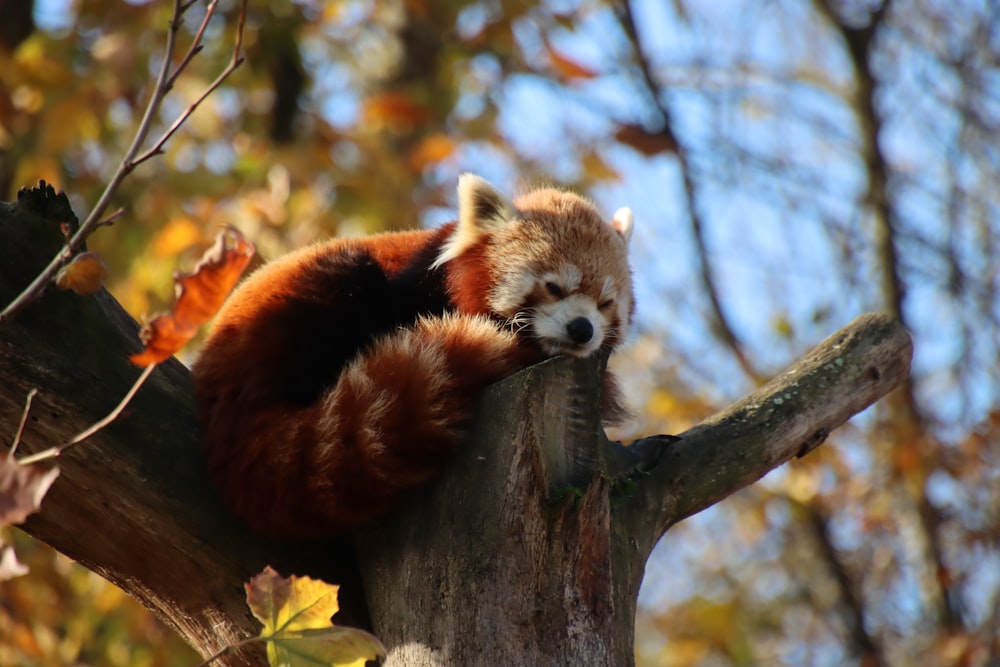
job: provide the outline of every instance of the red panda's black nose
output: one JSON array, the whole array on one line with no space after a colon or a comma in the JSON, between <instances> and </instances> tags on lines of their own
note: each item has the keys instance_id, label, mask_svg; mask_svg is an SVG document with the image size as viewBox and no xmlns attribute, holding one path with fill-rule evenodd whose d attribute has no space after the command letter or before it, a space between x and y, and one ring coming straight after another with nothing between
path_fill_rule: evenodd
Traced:
<instances>
[{"instance_id":1,"label":"red panda's black nose","mask_svg":"<svg viewBox=\"0 0 1000 667\"><path fill-rule=\"evenodd\" d=\"M581 344L589 342L594 334L593 326L589 319L585 317L577 317L569 322L566 327L567 334L572 341L577 344Z\"/></svg>"}]
</instances>

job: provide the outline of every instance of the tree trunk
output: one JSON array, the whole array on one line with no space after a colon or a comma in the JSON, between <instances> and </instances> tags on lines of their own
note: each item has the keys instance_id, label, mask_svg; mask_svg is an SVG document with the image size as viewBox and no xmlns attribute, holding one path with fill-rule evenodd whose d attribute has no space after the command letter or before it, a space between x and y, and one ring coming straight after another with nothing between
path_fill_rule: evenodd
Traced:
<instances>
[{"instance_id":1,"label":"tree trunk","mask_svg":"<svg viewBox=\"0 0 1000 667\"><path fill-rule=\"evenodd\" d=\"M748 485L776 466L819 445L835 427L889 391L907 374L912 347L907 332L888 318L868 314L834 335L798 364L755 393L683 435L677 444L664 437L645 438L626 448L606 440L597 420L602 360L556 359L523 371L487 391L468 443L438 481L349 541L281 542L254 536L226 513L210 487L199 449L188 370L175 360L159 368L119 421L58 459L62 474L24 529L116 583L156 612L205 655L260 631L244 603L243 583L269 563L283 575L306 574L342 585L338 623L372 629L390 649L387 665L632 664L635 601L647 556L668 526ZM126 358L140 348L136 324L105 291L86 298L53 290L0 329L0 426L9 443L30 388L39 389L21 451L26 454L59 444L109 412L140 372ZM20 193L16 204L0 204L0 303L8 303L62 246L59 223L75 220L65 197L42 187ZM220 665L266 664L259 646L222 659Z\"/></svg>"}]
</instances>

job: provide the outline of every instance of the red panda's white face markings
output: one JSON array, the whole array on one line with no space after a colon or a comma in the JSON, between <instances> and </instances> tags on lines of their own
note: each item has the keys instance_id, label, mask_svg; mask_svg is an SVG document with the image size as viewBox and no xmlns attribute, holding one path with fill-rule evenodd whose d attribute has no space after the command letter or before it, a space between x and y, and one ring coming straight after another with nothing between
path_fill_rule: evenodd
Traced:
<instances>
[{"instance_id":1,"label":"red panda's white face markings","mask_svg":"<svg viewBox=\"0 0 1000 667\"><path fill-rule=\"evenodd\" d=\"M610 221L604 220L590 201L571 193L550 189L532 191L512 203L481 178L466 174L459 182L459 220L456 230L444 245L434 266L439 266L462 255L468 248L483 247L491 288L485 300L493 314L510 322L520 334L534 339L547 354L566 354L587 357L603 346L614 347L625 338L632 311L632 284L627 262L627 243L632 227L631 211L621 208Z\"/></svg>"},{"instance_id":2,"label":"red panda's white face markings","mask_svg":"<svg viewBox=\"0 0 1000 667\"><path fill-rule=\"evenodd\" d=\"M565 353L581 357L589 356L603 343L608 330L613 324L608 313L602 313L592 294L580 291L582 275L578 267L569 263L559 268L561 272L542 275L545 291L542 302L532 309L530 320L533 332L545 351L551 354Z\"/></svg>"},{"instance_id":3,"label":"red panda's white face markings","mask_svg":"<svg viewBox=\"0 0 1000 667\"><path fill-rule=\"evenodd\" d=\"M515 317L516 322L524 326L548 354L567 354L580 357L587 357L603 345L615 346L626 336L631 306L630 290L624 294L620 292L612 276L586 276L577 265L567 263L560 266L558 271L543 274L537 277L531 290L525 293L520 301L521 309Z\"/></svg>"}]
</instances>

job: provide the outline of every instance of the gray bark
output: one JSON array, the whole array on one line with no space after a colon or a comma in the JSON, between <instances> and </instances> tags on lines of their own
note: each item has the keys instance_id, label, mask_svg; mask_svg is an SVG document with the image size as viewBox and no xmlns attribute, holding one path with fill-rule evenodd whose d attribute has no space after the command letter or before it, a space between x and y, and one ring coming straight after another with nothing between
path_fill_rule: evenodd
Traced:
<instances>
[{"instance_id":1,"label":"gray bark","mask_svg":"<svg viewBox=\"0 0 1000 667\"><path fill-rule=\"evenodd\" d=\"M632 664L635 602L645 562L657 539L674 523L728 496L782 463L819 445L833 429L892 389L907 375L912 348L904 328L884 316L866 315L831 337L798 364L753 394L686 433L676 444L663 437L646 438L626 448L606 440L597 418L602 360L555 359L522 372L487 390L469 441L439 480L348 541L289 543L255 537L227 514L211 490L199 450L188 370L175 360L158 369L119 421L58 459L62 474L24 530L110 579L147 605L205 655L260 630L245 605L242 584L269 563L283 575L306 574L342 585L338 623L372 629L390 650L388 665ZM140 348L137 325L105 291L86 298L53 290L0 329L0 433L14 434L29 389L40 389L21 450L26 454L58 444L108 413L139 373L126 358ZM0 302L8 303L62 245L58 223L74 219L65 198L42 188L22 192L17 203L0 205ZM222 665L266 664L258 647L223 659Z\"/></svg>"}]
</instances>

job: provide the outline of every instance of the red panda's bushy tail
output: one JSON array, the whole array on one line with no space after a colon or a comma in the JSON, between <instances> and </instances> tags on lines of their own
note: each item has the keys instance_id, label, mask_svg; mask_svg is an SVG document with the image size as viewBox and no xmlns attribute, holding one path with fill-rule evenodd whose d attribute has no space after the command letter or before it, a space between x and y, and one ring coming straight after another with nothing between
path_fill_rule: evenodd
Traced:
<instances>
[{"instance_id":1,"label":"red panda's bushy tail","mask_svg":"<svg viewBox=\"0 0 1000 667\"><path fill-rule=\"evenodd\" d=\"M461 315L422 318L412 326L384 336L345 367L335 385L310 407L272 406L242 414L223 415L224 406L210 408L218 413L203 420L209 465L222 494L234 511L255 528L275 535L310 536L340 532L357 525L390 506L402 491L426 481L439 471L458 443L483 388L531 362L513 334L485 317Z\"/></svg>"}]
</instances>

